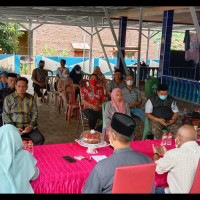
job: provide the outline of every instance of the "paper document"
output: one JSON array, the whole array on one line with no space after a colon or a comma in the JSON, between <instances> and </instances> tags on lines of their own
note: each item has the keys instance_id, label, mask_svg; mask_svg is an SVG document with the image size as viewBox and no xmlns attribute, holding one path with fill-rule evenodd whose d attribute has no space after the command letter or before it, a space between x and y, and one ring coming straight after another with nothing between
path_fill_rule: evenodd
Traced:
<instances>
[{"instance_id":1,"label":"paper document","mask_svg":"<svg viewBox=\"0 0 200 200\"><path fill-rule=\"evenodd\" d=\"M103 159L108 158L104 155L97 155L95 156L90 156L97 162L98 162Z\"/></svg>"}]
</instances>

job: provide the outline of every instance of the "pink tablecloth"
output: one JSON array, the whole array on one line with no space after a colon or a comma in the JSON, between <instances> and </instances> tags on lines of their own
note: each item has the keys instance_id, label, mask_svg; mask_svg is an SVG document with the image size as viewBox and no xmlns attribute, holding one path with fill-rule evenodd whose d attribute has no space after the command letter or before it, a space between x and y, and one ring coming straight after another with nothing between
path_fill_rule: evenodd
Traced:
<instances>
[{"instance_id":1,"label":"pink tablecloth","mask_svg":"<svg viewBox=\"0 0 200 200\"><path fill-rule=\"evenodd\" d=\"M69 163L61 157L69 155L69 156L73 157L77 155L88 156L93 155L86 153L87 148L81 146L77 143L68 143L66 144L60 144L44 145L34 146L34 157L38 160L37 165L40 171L39 177L35 181L31 182L31 184L35 193L81 193L84 185L89 175L93 168L97 163L93 158L90 163L88 160L83 160L73 163ZM144 141L133 141L131 144L132 149L143 153L147 155L151 158L153 157L152 144L156 146L160 144L161 140L148 140ZM155 186L166 186L166 174L162 175L156 174L155 179ZM98 154L94 155L103 155L110 156L113 152L113 148L109 147L98 148ZM167 146L167 150L175 147L173 139L172 146Z\"/></svg>"}]
</instances>

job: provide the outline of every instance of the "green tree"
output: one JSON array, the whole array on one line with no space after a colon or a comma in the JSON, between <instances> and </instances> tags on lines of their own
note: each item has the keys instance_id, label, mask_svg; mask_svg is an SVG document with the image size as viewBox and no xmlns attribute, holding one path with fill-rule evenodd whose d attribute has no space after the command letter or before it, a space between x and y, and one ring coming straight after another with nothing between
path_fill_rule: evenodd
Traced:
<instances>
[{"instance_id":1,"label":"green tree","mask_svg":"<svg viewBox=\"0 0 200 200\"><path fill-rule=\"evenodd\" d=\"M184 42L183 44L184 36L186 34L182 33L174 32L172 33L171 44L171 50L184 50ZM162 41L161 40L162 33L160 31L158 34L153 37L153 41L154 43Z\"/></svg>"},{"instance_id":2,"label":"green tree","mask_svg":"<svg viewBox=\"0 0 200 200\"><path fill-rule=\"evenodd\" d=\"M18 46L19 42L18 37L20 37L25 33L19 30L20 26L18 24L14 23L0 23L0 47L5 53L10 54L16 54L18 50Z\"/></svg>"},{"instance_id":3,"label":"green tree","mask_svg":"<svg viewBox=\"0 0 200 200\"><path fill-rule=\"evenodd\" d=\"M48 47L46 43L43 47L42 53L38 54L42 56L56 56L58 54L58 50L54 50L53 47L49 48ZM65 49L59 54L59 57L63 57L68 55L70 51L71 50Z\"/></svg>"}]
</instances>

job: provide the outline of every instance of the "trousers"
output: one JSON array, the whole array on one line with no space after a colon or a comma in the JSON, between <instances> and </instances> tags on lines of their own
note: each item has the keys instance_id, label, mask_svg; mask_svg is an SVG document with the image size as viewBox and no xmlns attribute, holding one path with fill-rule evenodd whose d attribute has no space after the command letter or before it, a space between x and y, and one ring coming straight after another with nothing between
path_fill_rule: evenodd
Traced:
<instances>
[{"instance_id":1,"label":"trousers","mask_svg":"<svg viewBox=\"0 0 200 200\"><path fill-rule=\"evenodd\" d=\"M169 132L171 132L173 137L175 137L175 133L176 134L178 129L180 126L179 122L178 121L177 119L173 124L172 124L168 126L165 126L158 122L154 120L149 120L149 126L150 130L152 133L156 138L157 139L162 139L162 138L163 133L162 130L165 129Z\"/></svg>"},{"instance_id":2,"label":"trousers","mask_svg":"<svg viewBox=\"0 0 200 200\"><path fill-rule=\"evenodd\" d=\"M37 128L33 129L31 132L21 135L23 136L21 136L23 141L23 139L28 140L26 139L31 140L32 140L34 145L42 145L44 143L45 139L41 132L37 129L39 128Z\"/></svg>"},{"instance_id":3,"label":"trousers","mask_svg":"<svg viewBox=\"0 0 200 200\"><path fill-rule=\"evenodd\" d=\"M38 84L34 84L33 87L34 87L34 91L35 91L38 97L42 97L42 94L40 90L42 87L41 88ZM44 95L47 95L47 91L50 91L50 87L48 83L47 85L44 86L46 87L42 88L47 90L45 92Z\"/></svg>"},{"instance_id":4,"label":"trousers","mask_svg":"<svg viewBox=\"0 0 200 200\"><path fill-rule=\"evenodd\" d=\"M130 111L132 115L136 115L137 116L144 122L145 122L145 113L142 109L138 108L130 108Z\"/></svg>"},{"instance_id":5,"label":"trousers","mask_svg":"<svg viewBox=\"0 0 200 200\"><path fill-rule=\"evenodd\" d=\"M89 123L90 130L93 129L98 130L96 131L102 132L102 124L96 127L96 124L98 119L102 119L102 111L94 111L93 109L87 108L86 108L84 112L84 113L88 120L88 125Z\"/></svg>"}]
</instances>

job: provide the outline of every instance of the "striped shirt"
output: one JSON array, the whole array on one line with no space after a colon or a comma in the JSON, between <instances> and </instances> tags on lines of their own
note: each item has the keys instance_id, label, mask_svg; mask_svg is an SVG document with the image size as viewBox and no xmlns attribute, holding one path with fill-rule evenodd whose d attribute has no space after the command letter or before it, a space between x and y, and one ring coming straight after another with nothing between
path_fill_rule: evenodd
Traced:
<instances>
[{"instance_id":1,"label":"striped shirt","mask_svg":"<svg viewBox=\"0 0 200 200\"><path fill-rule=\"evenodd\" d=\"M12 124L16 126L18 128L26 127L30 125L34 126L32 127L37 127L37 121L38 113L37 106L32 95L25 93L25 94L24 98L20 98L17 93L16 90L15 92L5 97L3 109L3 114L4 122L7 124Z\"/></svg>"}]
</instances>

